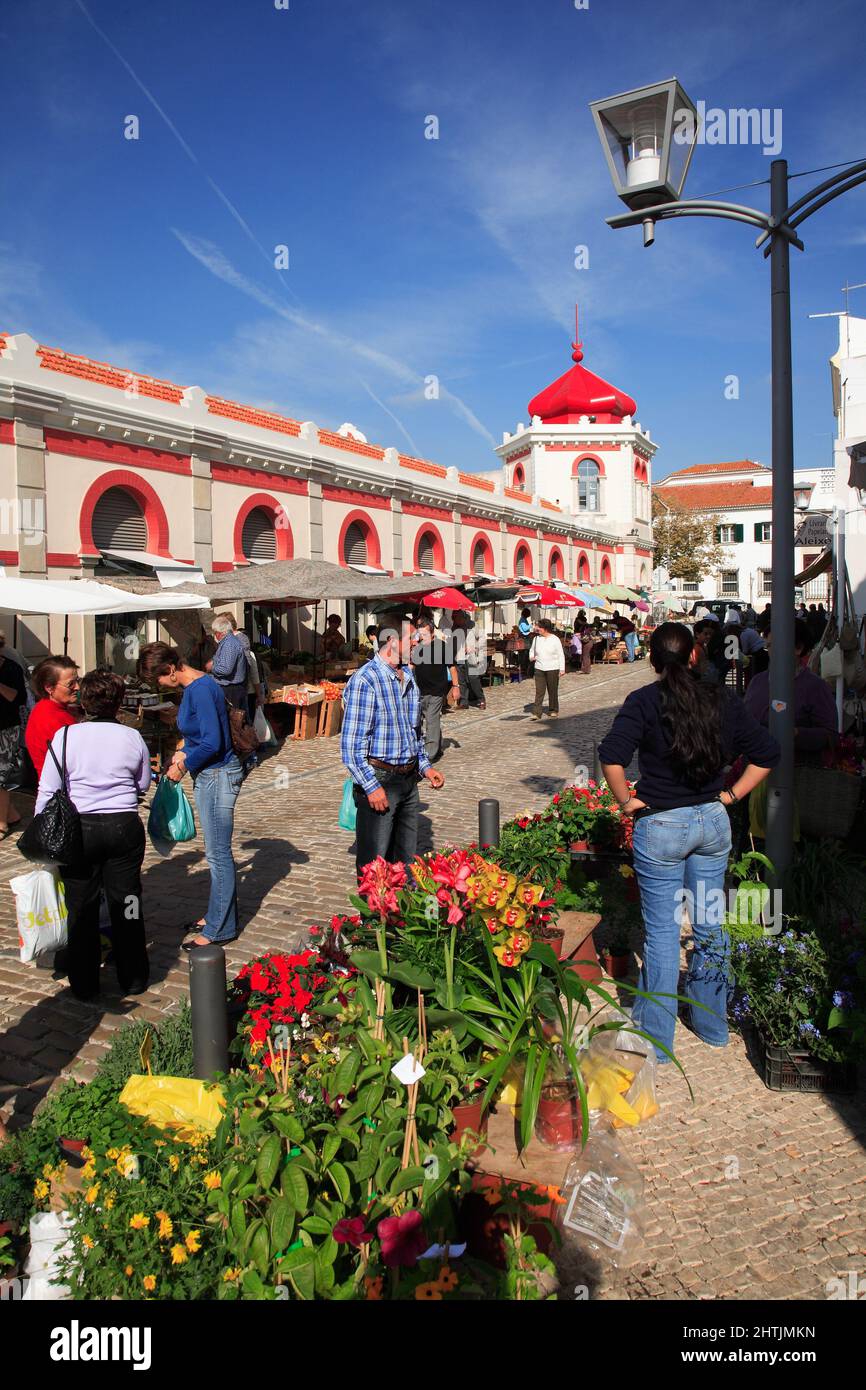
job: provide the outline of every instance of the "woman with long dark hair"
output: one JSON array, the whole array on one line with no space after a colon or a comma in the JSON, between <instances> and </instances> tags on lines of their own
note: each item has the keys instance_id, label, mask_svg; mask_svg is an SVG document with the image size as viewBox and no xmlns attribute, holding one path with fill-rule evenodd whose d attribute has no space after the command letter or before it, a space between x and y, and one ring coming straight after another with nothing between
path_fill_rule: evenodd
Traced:
<instances>
[{"instance_id":1,"label":"woman with long dark hair","mask_svg":"<svg viewBox=\"0 0 866 1390\"><path fill-rule=\"evenodd\" d=\"M667 1061L674 1041L680 957L681 908L685 906L692 931L694 948L684 992L692 1004L689 1021L698 1038L715 1047L727 1044L728 937L724 929L724 879L732 840L727 808L746 797L780 760L778 743L746 710L741 700L723 687L702 681L689 665L693 647L692 632L682 623L665 622L652 633L649 659L658 679L629 694L599 750L606 780L625 813L634 816L633 851L646 937L638 987L651 998L637 997L633 1013L636 1024L656 1040L659 1061ZM730 790L723 790L724 769L742 754L749 760ZM640 776L634 797L629 795L625 770L637 752Z\"/></svg>"}]
</instances>

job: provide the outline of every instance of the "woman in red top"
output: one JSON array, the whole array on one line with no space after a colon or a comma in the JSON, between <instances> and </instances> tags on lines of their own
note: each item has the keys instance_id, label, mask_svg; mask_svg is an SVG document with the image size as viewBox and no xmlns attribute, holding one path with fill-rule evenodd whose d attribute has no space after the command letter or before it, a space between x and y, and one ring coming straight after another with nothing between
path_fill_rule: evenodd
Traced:
<instances>
[{"instance_id":1,"label":"woman in red top","mask_svg":"<svg viewBox=\"0 0 866 1390\"><path fill-rule=\"evenodd\" d=\"M79 685L77 664L65 656L50 656L42 661L34 670L31 682L33 691L39 698L30 714L25 731L25 745L36 770L37 778L41 776L49 745L57 730L78 721L77 697Z\"/></svg>"}]
</instances>

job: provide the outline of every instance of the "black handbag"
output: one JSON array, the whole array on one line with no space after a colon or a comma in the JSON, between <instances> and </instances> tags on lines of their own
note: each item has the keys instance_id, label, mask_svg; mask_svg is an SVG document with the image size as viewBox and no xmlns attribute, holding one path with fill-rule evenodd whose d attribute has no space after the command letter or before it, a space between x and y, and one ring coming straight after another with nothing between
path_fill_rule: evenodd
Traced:
<instances>
[{"instance_id":1,"label":"black handbag","mask_svg":"<svg viewBox=\"0 0 866 1390\"><path fill-rule=\"evenodd\" d=\"M42 811L35 816L18 840L18 848L25 858L36 863L67 864L83 859L83 842L80 816L68 793L66 785L66 753L68 726L63 729L62 752L62 766L57 760L53 748L49 745L48 751L59 771L61 780L60 788L54 792Z\"/></svg>"}]
</instances>

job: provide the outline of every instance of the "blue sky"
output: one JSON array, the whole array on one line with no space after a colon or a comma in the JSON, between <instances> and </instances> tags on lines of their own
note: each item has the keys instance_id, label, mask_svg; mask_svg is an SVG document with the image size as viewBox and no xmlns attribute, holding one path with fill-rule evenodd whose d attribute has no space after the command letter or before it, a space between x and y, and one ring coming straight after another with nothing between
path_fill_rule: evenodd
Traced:
<instances>
[{"instance_id":1,"label":"blue sky","mask_svg":"<svg viewBox=\"0 0 866 1390\"><path fill-rule=\"evenodd\" d=\"M581 11L569 0L289 0L288 11L261 0L24 0L3 8L4 155L0 168L0 329L30 332L37 340L335 427L350 419L372 440L475 471L496 465L491 446L526 417L529 398L569 366L575 300L579 300L586 365L636 397L640 421L660 444L655 476L692 463L748 456L769 463L769 275L750 228L698 219L660 226L654 248L643 250L639 231L610 231L603 219L619 211L588 111L588 101L676 74L691 97L713 107L780 107L784 154L793 172L866 156L866 125L859 68L866 30L861 0L757 7L749 0L691 8L670 0L593 0ZM816 215L803 229L807 254L792 253L796 451L797 465L829 463L833 428L827 359L836 346L836 321L807 315L842 308L841 285L866 280L866 189L860 188ZM686 188L694 196L769 177L769 160L758 146L698 148ZM289 246L289 270L273 269L274 246ZM764 206L766 187L727 195ZM139 140L124 140L124 117L140 119ZM575 245L589 247L589 269L574 269ZM739 400L725 399L725 377L739 376ZM851 309L866 316L866 289L851 294ZM436 375L440 399L425 399L424 379ZM429 115L439 118L439 140L423 138ZM823 176L794 182L796 196Z\"/></svg>"}]
</instances>

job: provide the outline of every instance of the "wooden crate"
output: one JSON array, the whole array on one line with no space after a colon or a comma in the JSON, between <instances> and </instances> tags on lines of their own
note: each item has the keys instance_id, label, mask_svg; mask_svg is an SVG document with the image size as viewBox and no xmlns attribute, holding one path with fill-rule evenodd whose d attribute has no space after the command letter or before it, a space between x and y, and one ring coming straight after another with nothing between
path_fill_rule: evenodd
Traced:
<instances>
[{"instance_id":1,"label":"wooden crate","mask_svg":"<svg viewBox=\"0 0 866 1390\"><path fill-rule=\"evenodd\" d=\"M321 705L321 711L318 728L318 736L323 737L331 737L339 735L342 726L343 710L341 699L323 701Z\"/></svg>"}]
</instances>

